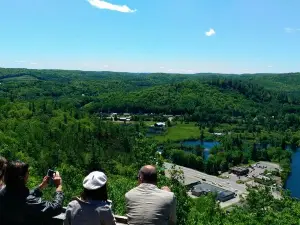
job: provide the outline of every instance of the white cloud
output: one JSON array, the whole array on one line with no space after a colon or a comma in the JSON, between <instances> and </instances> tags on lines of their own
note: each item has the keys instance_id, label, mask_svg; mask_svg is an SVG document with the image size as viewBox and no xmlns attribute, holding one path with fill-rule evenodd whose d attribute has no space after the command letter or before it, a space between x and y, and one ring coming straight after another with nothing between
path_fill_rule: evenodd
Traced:
<instances>
[{"instance_id":1,"label":"white cloud","mask_svg":"<svg viewBox=\"0 0 300 225\"><path fill-rule=\"evenodd\" d=\"M270 65L269 64L268 68L272 68L274 66Z\"/></svg>"},{"instance_id":2,"label":"white cloud","mask_svg":"<svg viewBox=\"0 0 300 225\"><path fill-rule=\"evenodd\" d=\"M168 69L168 73L169 72L173 71L173 69Z\"/></svg>"},{"instance_id":3,"label":"white cloud","mask_svg":"<svg viewBox=\"0 0 300 225\"><path fill-rule=\"evenodd\" d=\"M160 69L164 69L165 67L164 66L160 66Z\"/></svg>"},{"instance_id":4,"label":"white cloud","mask_svg":"<svg viewBox=\"0 0 300 225\"><path fill-rule=\"evenodd\" d=\"M206 36L212 36L216 34L215 30L211 28L210 29L210 30L206 32L205 33Z\"/></svg>"},{"instance_id":5,"label":"white cloud","mask_svg":"<svg viewBox=\"0 0 300 225\"><path fill-rule=\"evenodd\" d=\"M106 68L110 67L107 65L102 66L105 68Z\"/></svg>"},{"instance_id":6,"label":"white cloud","mask_svg":"<svg viewBox=\"0 0 300 225\"><path fill-rule=\"evenodd\" d=\"M29 63L32 65L37 65L39 63L34 62Z\"/></svg>"},{"instance_id":7,"label":"white cloud","mask_svg":"<svg viewBox=\"0 0 300 225\"><path fill-rule=\"evenodd\" d=\"M87 0L91 5L97 8L102 9L106 9L120 12L125 13L133 13L137 11L136 9L131 9L126 5L115 5L110 3L103 0Z\"/></svg>"},{"instance_id":8,"label":"white cloud","mask_svg":"<svg viewBox=\"0 0 300 225\"><path fill-rule=\"evenodd\" d=\"M287 27L283 29L286 31L284 32L288 33L292 33L299 32L300 30L300 28L295 28Z\"/></svg>"}]
</instances>

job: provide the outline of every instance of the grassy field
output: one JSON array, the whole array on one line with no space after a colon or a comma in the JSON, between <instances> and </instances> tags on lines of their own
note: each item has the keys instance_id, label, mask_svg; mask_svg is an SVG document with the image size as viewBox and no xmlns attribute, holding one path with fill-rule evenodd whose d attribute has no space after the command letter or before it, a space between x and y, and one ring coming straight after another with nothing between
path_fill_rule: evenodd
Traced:
<instances>
[{"instance_id":1,"label":"grassy field","mask_svg":"<svg viewBox=\"0 0 300 225\"><path fill-rule=\"evenodd\" d=\"M178 141L186 139L190 139L199 138L200 136L200 132L198 126L195 126L195 123L183 124L178 123L178 124L168 128L168 129L164 135L158 135L153 137L154 139L162 142L165 141L169 140L174 141Z\"/></svg>"},{"instance_id":2,"label":"grassy field","mask_svg":"<svg viewBox=\"0 0 300 225\"><path fill-rule=\"evenodd\" d=\"M162 135L157 134L150 137L160 142L164 142L169 140L171 141L175 141L175 142L184 140L193 139L199 139L200 137L200 131L198 125L197 127L195 122L186 123L182 123L182 125L179 121L178 123L172 123L174 124L170 127L166 127L167 131ZM205 139L213 140L215 138L214 135L213 135L209 133L207 127L204 131L204 135ZM148 127L153 125L157 122L155 121L144 121L145 126ZM130 121L125 123L130 124L139 123L135 121L134 121ZM120 121L114 121L114 123L119 123L121 124L125 122Z\"/></svg>"}]
</instances>

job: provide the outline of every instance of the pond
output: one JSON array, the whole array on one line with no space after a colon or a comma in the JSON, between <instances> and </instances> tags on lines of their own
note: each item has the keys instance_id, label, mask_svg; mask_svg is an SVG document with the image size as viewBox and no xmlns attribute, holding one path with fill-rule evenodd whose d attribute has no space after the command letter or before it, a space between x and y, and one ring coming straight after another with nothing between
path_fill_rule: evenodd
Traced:
<instances>
[{"instance_id":1,"label":"pond","mask_svg":"<svg viewBox=\"0 0 300 225\"><path fill-rule=\"evenodd\" d=\"M165 133L165 129L153 127L149 127L146 133L146 137L151 137L157 135L163 135L161 134Z\"/></svg>"},{"instance_id":2,"label":"pond","mask_svg":"<svg viewBox=\"0 0 300 225\"><path fill-rule=\"evenodd\" d=\"M207 159L209 155L210 149L217 145L221 144L220 143L216 141L203 141L203 142L199 140L191 140L189 141L183 141L182 144L183 146L188 147L192 147L203 146L204 148L204 159Z\"/></svg>"}]
</instances>

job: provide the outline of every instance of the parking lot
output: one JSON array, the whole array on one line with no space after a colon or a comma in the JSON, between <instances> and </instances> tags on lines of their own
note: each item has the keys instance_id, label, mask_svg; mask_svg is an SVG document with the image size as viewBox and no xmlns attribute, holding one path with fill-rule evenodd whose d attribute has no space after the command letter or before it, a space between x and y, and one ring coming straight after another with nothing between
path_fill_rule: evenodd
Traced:
<instances>
[{"instance_id":1,"label":"parking lot","mask_svg":"<svg viewBox=\"0 0 300 225\"><path fill-rule=\"evenodd\" d=\"M239 180L244 181L242 182L247 182L251 180L253 180L253 178L265 173L266 170L270 172L273 171L280 171L280 167L278 164L267 162L260 161L260 162L252 164L249 168L249 172L248 175L244 176L238 176L234 174L227 172L221 174L221 177L226 177L230 180L236 182Z\"/></svg>"},{"instance_id":2,"label":"parking lot","mask_svg":"<svg viewBox=\"0 0 300 225\"><path fill-rule=\"evenodd\" d=\"M220 203L221 207L226 207L239 202L240 201L239 196L239 195L243 195L247 193L245 184L238 184L234 181L230 179L222 179L222 178L210 175L188 168L180 166L176 166L176 169L180 169L183 171L185 179L184 182L185 186L186 185L200 181L208 183L236 193L237 195L234 199L228 200L230 201ZM169 163L165 163L164 165L166 169L166 175L169 176L168 170L171 169L171 168L173 164Z\"/></svg>"}]
</instances>

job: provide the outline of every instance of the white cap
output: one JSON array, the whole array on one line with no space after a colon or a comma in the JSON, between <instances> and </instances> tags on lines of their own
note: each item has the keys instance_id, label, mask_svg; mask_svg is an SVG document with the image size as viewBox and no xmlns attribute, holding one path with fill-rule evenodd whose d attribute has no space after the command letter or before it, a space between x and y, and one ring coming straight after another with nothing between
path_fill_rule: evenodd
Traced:
<instances>
[{"instance_id":1,"label":"white cap","mask_svg":"<svg viewBox=\"0 0 300 225\"><path fill-rule=\"evenodd\" d=\"M106 184L107 180L107 177L103 172L95 171L91 173L86 177L84 178L83 183L83 187L88 190L94 190L98 189L102 187Z\"/></svg>"}]
</instances>

